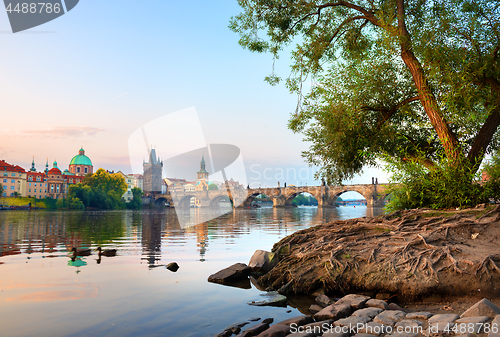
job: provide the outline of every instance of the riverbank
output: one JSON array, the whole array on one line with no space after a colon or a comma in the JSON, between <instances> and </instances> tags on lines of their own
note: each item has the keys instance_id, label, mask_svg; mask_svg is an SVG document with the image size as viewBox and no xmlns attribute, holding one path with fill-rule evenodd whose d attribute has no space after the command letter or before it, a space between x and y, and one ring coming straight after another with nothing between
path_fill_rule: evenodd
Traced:
<instances>
[{"instance_id":1,"label":"riverbank","mask_svg":"<svg viewBox=\"0 0 500 337\"><path fill-rule=\"evenodd\" d=\"M279 256L279 263L257 281L270 290L277 290L284 294L310 294L321 291L328 295L355 292L392 293L408 300L414 300L434 294L449 295L495 295L498 291L495 284L500 281L500 246L497 242L500 232L500 205L482 205L474 209L439 211L424 209L401 211L374 218L362 218L336 221L302 230L286 237L274 245L272 252Z\"/></svg>"},{"instance_id":2,"label":"riverbank","mask_svg":"<svg viewBox=\"0 0 500 337\"><path fill-rule=\"evenodd\" d=\"M256 336L261 337L301 336L347 337L351 336L366 337L385 336L398 337L441 336L446 335L469 336L473 334L477 336L498 336L500 321L500 308L494 303L487 299L475 300L469 297L453 304L459 303L463 306L455 308L438 302L434 306L414 304L403 308L393 303L357 294L349 294L340 299L333 299L321 294L316 299L317 304L311 306L309 315L296 316L279 322L273 325L274 320L271 316L264 319L257 317L229 326L216 337L231 337L234 333L238 337Z\"/></svg>"}]
</instances>

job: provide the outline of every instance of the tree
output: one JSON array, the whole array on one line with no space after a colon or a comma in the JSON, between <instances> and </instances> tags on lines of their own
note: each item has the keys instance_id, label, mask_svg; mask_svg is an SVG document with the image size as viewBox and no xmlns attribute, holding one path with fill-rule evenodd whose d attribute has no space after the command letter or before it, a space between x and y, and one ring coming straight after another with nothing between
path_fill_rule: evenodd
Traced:
<instances>
[{"instance_id":1,"label":"tree","mask_svg":"<svg viewBox=\"0 0 500 337\"><path fill-rule=\"evenodd\" d=\"M4 196L3 195L3 190L4 192L3 186L0 182L0 197Z\"/></svg>"},{"instance_id":2,"label":"tree","mask_svg":"<svg viewBox=\"0 0 500 337\"><path fill-rule=\"evenodd\" d=\"M123 195L127 189L127 185L124 178L120 174L116 173L111 174L100 167L94 174L85 176L83 183L72 185L69 188L68 198L76 198L86 207L91 207L105 209L115 209L122 208L123 204L121 200ZM76 206L77 202L74 203Z\"/></svg>"},{"instance_id":3,"label":"tree","mask_svg":"<svg viewBox=\"0 0 500 337\"><path fill-rule=\"evenodd\" d=\"M143 195L143 191L139 188L135 187L131 190L133 197L133 199L125 205L129 209L141 209L142 207L142 201L141 196Z\"/></svg>"},{"instance_id":4,"label":"tree","mask_svg":"<svg viewBox=\"0 0 500 337\"><path fill-rule=\"evenodd\" d=\"M213 183L209 185L208 188L209 192L211 190L218 190L218 188L216 184Z\"/></svg>"},{"instance_id":5,"label":"tree","mask_svg":"<svg viewBox=\"0 0 500 337\"><path fill-rule=\"evenodd\" d=\"M500 104L500 9L496 0L375 0L329 1L323 0L238 0L243 12L231 20L230 28L240 34L240 45L254 52L271 52L277 59L281 51L293 42L298 42L292 53L293 62L290 75L286 81L288 88L299 96L299 103L289 122L289 127L296 132L302 132L312 145L303 155L311 165L321 166L316 176L326 178L329 183L343 181L360 172L365 165L375 165L379 159L389 156L401 161L416 162L430 170L443 158L453 167L466 166L476 172L486 152L490 153L499 146ZM281 79L273 71L266 81L276 85ZM307 79L311 80L310 90L304 94ZM262 32L267 34L266 39L261 38Z\"/></svg>"}]
</instances>

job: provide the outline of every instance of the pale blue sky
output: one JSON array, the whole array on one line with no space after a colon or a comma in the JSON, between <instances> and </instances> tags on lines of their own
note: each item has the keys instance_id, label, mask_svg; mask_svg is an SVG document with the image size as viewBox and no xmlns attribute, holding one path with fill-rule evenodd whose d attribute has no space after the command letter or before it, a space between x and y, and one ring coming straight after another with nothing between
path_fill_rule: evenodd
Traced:
<instances>
[{"instance_id":1,"label":"pale blue sky","mask_svg":"<svg viewBox=\"0 0 500 337\"><path fill-rule=\"evenodd\" d=\"M281 170L302 169L303 178L285 177L290 183L315 184L311 169L305 174L306 166L299 152L308 148L300 135L294 134L286 127L290 112L295 110L296 98L282 85L273 88L262 80L271 73L272 56L252 53L238 46L238 36L227 28L230 17L240 12L236 1L197 1L185 2L165 0L131 1L127 0L82 0L72 11L53 21L23 32L12 34L6 13L0 10L0 42L3 51L0 55L2 116L0 139L0 158L28 169L34 154L38 170L42 170L48 156L50 164L55 158L63 170L82 145L96 167L127 172L131 170L128 157L128 138L140 126L170 113L195 106L207 143L230 143L239 147L247 168L249 180L263 184L274 185ZM369 183L375 174L381 183L386 180L382 172L367 170L362 178L354 179L354 183ZM288 61L284 56L276 65L278 75L288 75ZM166 151L161 144L155 144L159 152Z\"/></svg>"}]
</instances>

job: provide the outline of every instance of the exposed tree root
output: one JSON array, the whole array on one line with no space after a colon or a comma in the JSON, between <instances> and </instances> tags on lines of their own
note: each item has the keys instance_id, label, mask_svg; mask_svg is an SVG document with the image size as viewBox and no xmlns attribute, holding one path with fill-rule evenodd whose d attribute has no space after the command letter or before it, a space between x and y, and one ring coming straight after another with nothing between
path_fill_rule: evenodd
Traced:
<instances>
[{"instance_id":1,"label":"exposed tree root","mask_svg":"<svg viewBox=\"0 0 500 337\"><path fill-rule=\"evenodd\" d=\"M467 293L482 288L482 294L493 288L493 280L500 281L500 268L494 260L500 261L500 246L492 238L500 234L500 226L494 223L500 220L500 205L497 206L478 217L479 210L473 210L457 212L441 212L443 216L436 216L436 211L426 210L415 210L401 211L375 218L366 218L337 221L303 230L283 239L274 246L273 251L278 252L281 260L270 272L260 278L260 282L276 290L292 281L291 290L296 293L311 293L320 286L332 291L356 289L397 292L412 296L434 292Z\"/></svg>"}]
</instances>

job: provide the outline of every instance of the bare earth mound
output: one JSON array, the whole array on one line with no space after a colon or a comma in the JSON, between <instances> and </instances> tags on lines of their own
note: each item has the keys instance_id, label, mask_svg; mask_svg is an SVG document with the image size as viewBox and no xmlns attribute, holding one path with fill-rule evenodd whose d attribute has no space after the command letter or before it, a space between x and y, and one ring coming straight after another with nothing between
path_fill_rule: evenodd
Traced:
<instances>
[{"instance_id":1,"label":"bare earth mound","mask_svg":"<svg viewBox=\"0 0 500 337\"><path fill-rule=\"evenodd\" d=\"M375 218L363 218L337 221L297 232L281 240L272 249L280 255L280 262L270 272L259 278L259 282L274 290L281 289L289 293L310 293L322 288L328 292L374 291L398 293L409 298L436 293L447 295L481 294L498 296L500 283L500 241L500 204L493 208L482 207L461 211L436 211L425 209L409 210Z\"/></svg>"}]
</instances>

